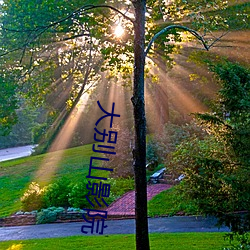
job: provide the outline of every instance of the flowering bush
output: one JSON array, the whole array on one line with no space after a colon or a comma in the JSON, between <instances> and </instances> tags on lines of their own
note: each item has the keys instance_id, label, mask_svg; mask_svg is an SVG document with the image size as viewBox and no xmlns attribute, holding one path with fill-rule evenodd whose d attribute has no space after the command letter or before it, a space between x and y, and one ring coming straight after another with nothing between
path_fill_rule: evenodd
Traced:
<instances>
[{"instance_id":1,"label":"flowering bush","mask_svg":"<svg viewBox=\"0 0 250 250\"><path fill-rule=\"evenodd\" d=\"M38 183L34 182L32 182L29 186L28 190L27 190L21 198L22 206L23 210L26 211L31 211L40 209L43 205L43 196L45 189L40 187Z\"/></svg>"}]
</instances>

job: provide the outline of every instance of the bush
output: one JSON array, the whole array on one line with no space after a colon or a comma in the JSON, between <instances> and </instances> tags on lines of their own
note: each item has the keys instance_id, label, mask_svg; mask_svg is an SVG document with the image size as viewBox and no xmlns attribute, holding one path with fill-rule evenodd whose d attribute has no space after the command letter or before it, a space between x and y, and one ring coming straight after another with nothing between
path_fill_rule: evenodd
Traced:
<instances>
[{"instance_id":1,"label":"bush","mask_svg":"<svg viewBox=\"0 0 250 250\"><path fill-rule=\"evenodd\" d=\"M41 217L41 221L46 220L53 221L55 215L53 214L56 207L72 207L75 209L69 208L68 212L69 210L76 211L85 208L92 208L86 197L90 191L86 186L88 184L88 180L82 180L81 182L73 183L66 179L63 178L41 189L38 184L34 183L31 184L29 190L25 192L24 198L21 198L26 206L24 210L26 211L39 210L42 208L43 213L39 215ZM123 178L117 179L109 179L106 181L102 181L102 183L110 184L110 195L108 198L104 198L105 202L109 204L111 203L125 193L129 191L134 189L134 181L131 177L127 179ZM90 201L97 206L96 201L94 201L95 196L89 195ZM101 199L96 197L101 204L102 204ZM51 209L48 211L45 209L49 207ZM29 210L26 208L29 204ZM55 208L52 212L51 208Z\"/></svg>"},{"instance_id":2,"label":"bush","mask_svg":"<svg viewBox=\"0 0 250 250\"><path fill-rule=\"evenodd\" d=\"M71 192L71 185L69 180L63 177L52 184L49 185L45 188L44 197L43 196L45 207L49 207L53 206L60 207L68 207L69 205L69 201L68 201L70 190Z\"/></svg>"},{"instance_id":3,"label":"bush","mask_svg":"<svg viewBox=\"0 0 250 250\"><path fill-rule=\"evenodd\" d=\"M21 198L22 205L22 209L25 211L29 211L38 210L42 208L44 204L43 201L43 195L45 190L41 188L40 187L38 183L34 182L32 182L29 186L28 190L27 190Z\"/></svg>"},{"instance_id":4,"label":"bush","mask_svg":"<svg viewBox=\"0 0 250 250\"><path fill-rule=\"evenodd\" d=\"M88 208L90 205L85 196L87 195L89 191L86 187L86 185L88 182L89 181L85 180L84 181L77 183L73 185L71 190L69 194L68 200L70 205L77 208ZM90 196L89 198L91 198Z\"/></svg>"},{"instance_id":5,"label":"bush","mask_svg":"<svg viewBox=\"0 0 250 250\"><path fill-rule=\"evenodd\" d=\"M118 178L116 179L110 178L104 183L110 184L110 196L107 200L105 199L106 202L110 204L111 203L120 197L124 194L129 191L134 190L135 186L134 185L134 179L132 178Z\"/></svg>"},{"instance_id":6,"label":"bush","mask_svg":"<svg viewBox=\"0 0 250 250\"><path fill-rule=\"evenodd\" d=\"M229 247L223 248L223 250L250 250L250 241L247 233L240 234L238 233L228 233L227 235L226 233L225 239L228 239L230 243L231 246ZM233 244L233 240L234 242L236 239L237 243L235 244Z\"/></svg>"},{"instance_id":7,"label":"bush","mask_svg":"<svg viewBox=\"0 0 250 250\"><path fill-rule=\"evenodd\" d=\"M69 207L68 209L67 207L67 212L81 212L83 211L79 208Z\"/></svg>"},{"instance_id":8,"label":"bush","mask_svg":"<svg viewBox=\"0 0 250 250\"><path fill-rule=\"evenodd\" d=\"M163 131L150 137L147 143L147 162L152 164L152 168L148 170L154 170L160 164L165 163L166 157L171 153L175 151L177 146L186 139L192 137L195 133L199 138L203 138L205 134L194 122L184 125L177 125L169 123L165 124Z\"/></svg>"},{"instance_id":9,"label":"bush","mask_svg":"<svg viewBox=\"0 0 250 250\"><path fill-rule=\"evenodd\" d=\"M47 123L43 123L41 124L37 124L32 130L32 138L33 136L32 140L34 144L38 144L40 141L42 137L45 134L48 127L48 124Z\"/></svg>"},{"instance_id":10,"label":"bush","mask_svg":"<svg viewBox=\"0 0 250 250\"><path fill-rule=\"evenodd\" d=\"M46 209L43 209L39 212L38 212L36 220L36 224L44 224L54 222L56 221L58 214L64 212L64 208L60 207L50 207Z\"/></svg>"}]
</instances>

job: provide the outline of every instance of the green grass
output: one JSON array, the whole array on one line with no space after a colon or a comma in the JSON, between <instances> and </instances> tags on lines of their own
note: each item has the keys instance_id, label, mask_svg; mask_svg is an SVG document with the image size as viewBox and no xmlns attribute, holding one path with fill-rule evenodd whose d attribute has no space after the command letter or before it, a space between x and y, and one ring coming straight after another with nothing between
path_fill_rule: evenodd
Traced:
<instances>
[{"instance_id":1,"label":"green grass","mask_svg":"<svg viewBox=\"0 0 250 250\"><path fill-rule=\"evenodd\" d=\"M173 187L160 193L151 199L148 204L148 215L152 217L164 215L170 215L170 216L175 214L178 212L183 212L186 214L191 214L196 215L198 214L198 210L194 205L194 204L189 203L185 200L178 194L177 195L176 189L177 188Z\"/></svg>"},{"instance_id":2,"label":"green grass","mask_svg":"<svg viewBox=\"0 0 250 250\"><path fill-rule=\"evenodd\" d=\"M1 242L0 245L0 249L5 250L54 250L52 249L59 250L68 249L72 250L85 249L91 250L102 249L102 250L117 249L122 250L135 249L135 235L105 235L103 236L77 236L64 238L44 239L29 240ZM150 240L151 250L195 250L220 250L228 245L227 241L224 241L223 237L224 233L172 233L162 234L156 233L158 234L150 234Z\"/></svg>"},{"instance_id":3,"label":"green grass","mask_svg":"<svg viewBox=\"0 0 250 250\"><path fill-rule=\"evenodd\" d=\"M51 153L14 160L3 162L0 163L0 217L6 216L21 209L21 205L20 198L23 194L25 190L32 181L37 181L35 176L37 172L41 166L44 159L48 156L52 158L56 157L61 151ZM57 166L53 165L49 168L54 168L55 170L51 178L45 181L53 182L53 180L60 178L64 176L74 182L82 180L88 174L90 158L92 156L97 156L97 154L92 151L92 145L85 145L85 146L68 149L63 152L61 159ZM105 171L99 171L97 176L103 176L107 177L109 172Z\"/></svg>"},{"instance_id":4,"label":"green grass","mask_svg":"<svg viewBox=\"0 0 250 250\"><path fill-rule=\"evenodd\" d=\"M0 217L7 216L21 209L21 205L20 198L31 182L37 180L35 176L42 164L43 160L48 157L53 158L60 154L60 151L57 152L29 157L10 161L2 162L0 168ZM92 150L92 145L85 145L85 146L68 149L63 152L61 159L57 166L51 166L55 168L55 172L48 181L52 182L58 178L65 177L73 182L77 182L85 178L88 172L89 168L90 157L95 155ZM182 210L189 213L189 209L186 203L176 203L176 195L174 192L174 188L161 193L153 198L149 203L149 216L172 215ZM114 195L117 198L134 187L134 182L131 178L130 180L117 180L113 183L111 191ZM98 176L104 175L108 177L108 172L102 170L102 173L98 173ZM159 166L160 169L163 166Z\"/></svg>"}]
</instances>

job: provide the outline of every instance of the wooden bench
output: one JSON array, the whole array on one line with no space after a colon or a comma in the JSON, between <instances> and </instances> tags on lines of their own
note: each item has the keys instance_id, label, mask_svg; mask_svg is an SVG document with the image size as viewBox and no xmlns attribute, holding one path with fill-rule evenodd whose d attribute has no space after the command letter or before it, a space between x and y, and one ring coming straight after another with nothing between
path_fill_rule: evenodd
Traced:
<instances>
[{"instance_id":1,"label":"wooden bench","mask_svg":"<svg viewBox=\"0 0 250 250\"><path fill-rule=\"evenodd\" d=\"M165 173L165 168L163 168L161 169L153 174L153 175L150 176L150 182L152 182L154 184L158 183L160 179L164 178L163 177L164 171Z\"/></svg>"}]
</instances>

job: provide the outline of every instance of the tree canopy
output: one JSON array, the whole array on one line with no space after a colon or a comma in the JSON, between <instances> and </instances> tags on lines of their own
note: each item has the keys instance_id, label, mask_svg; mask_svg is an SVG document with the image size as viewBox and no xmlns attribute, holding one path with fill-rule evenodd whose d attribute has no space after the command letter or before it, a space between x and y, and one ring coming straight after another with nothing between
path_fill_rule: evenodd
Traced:
<instances>
[{"instance_id":1,"label":"tree canopy","mask_svg":"<svg viewBox=\"0 0 250 250\"><path fill-rule=\"evenodd\" d=\"M14 88L19 91L20 95L35 105L39 105L52 99L63 99L60 109L69 108L79 100L79 96L89 87L96 84L100 78L100 72L108 69L111 76L123 75L124 84L128 85L132 81L133 63L133 34L134 8L130 1L86 1L82 7L82 1L38 1L21 1L5 0L1 6L1 39L0 43L1 67L10 70L15 70ZM205 40L206 35L212 30L230 29L228 20L235 14L230 13L230 17L220 14L228 11L227 1L166 1L147 1L146 30L146 45L148 45L156 33L170 25L183 25L201 32L201 36L209 47L209 40ZM154 45L148 49L150 59L158 54L170 65L172 60L171 54L177 46L173 41L180 41L184 39L177 27L168 31L161 35L154 41ZM116 25L122 25L125 30L124 36L117 38L114 34ZM246 13L240 10L238 15L245 15L245 21L241 22L242 28L247 21ZM234 5L234 1L229 1L230 5ZM66 89L68 94L61 94Z\"/></svg>"},{"instance_id":2,"label":"tree canopy","mask_svg":"<svg viewBox=\"0 0 250 250\"><path fill-rule=\"evenodd\" d=\"M200 114L196 114L197 123L209 134L203 139L195 137L182 143L177 150L170 158L170 169L177 174L185 174L185 179L180 187L187 199L190 199L197 204L201 212L210 215L215 215L233 231L242 232L249 230L250 188L249 176L250 158L249 144L250 132L250 119L249 115L250 107L249 103L250 91L250 71L238 64L227 62L213 63L209 62L211 70L215 73L221 85L216 104L211 113Z\"/></svg>"}]
</instances>

